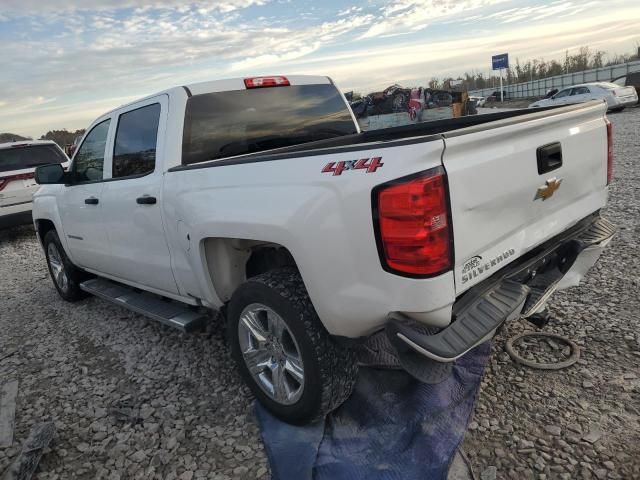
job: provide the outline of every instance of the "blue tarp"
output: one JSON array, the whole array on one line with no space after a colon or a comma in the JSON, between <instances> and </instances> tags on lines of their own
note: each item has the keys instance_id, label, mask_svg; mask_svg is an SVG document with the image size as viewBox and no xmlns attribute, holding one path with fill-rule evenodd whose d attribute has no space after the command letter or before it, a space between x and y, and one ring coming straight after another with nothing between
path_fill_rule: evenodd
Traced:
<instances>
[{"instance_id":1,"label":"blue tarp","mask_svg":"<svg viewBox=\"0 0 640 480\"><path fill-rule=\"evenodd\" d=\"M327 417L324 422L302 427L293 426L280 421L258 404L256 411L272 473L273 480L433 480L446 479L450 465L467 427L479 389L485 365L490 352L490 341L474 349L457 361L450 376L440 384L430 385L415 380L404 371L367 368L361 368L353 394L342 406Z\"/></svg>"}]
</instances>

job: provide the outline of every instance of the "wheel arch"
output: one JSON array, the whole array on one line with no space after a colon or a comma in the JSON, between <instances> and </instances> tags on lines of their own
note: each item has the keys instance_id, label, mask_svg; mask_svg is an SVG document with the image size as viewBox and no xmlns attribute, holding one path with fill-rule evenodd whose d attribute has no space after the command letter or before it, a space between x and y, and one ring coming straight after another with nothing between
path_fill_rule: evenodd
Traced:
<instances>
[{"instance_id":1,"label":"wheel arch","mask_svg":"<svg viewBox=\"0 0 640 480\"><path fill-rule=\"evenodd\" d=\"M224 303L228 302L236 289L248 279L276 268L288 266L298 269L298 265L289 249L282 245L274 242L246 239L209 237L201 241L201 249L206 276L218 298Z\"/></svg>"},{"instance_id":2,"label":"wheel arch","mask_svg":"<svg viewBox=\"0 0 640 480\"><path fill-rule=\"evenodd\" d=\"M56 226L55 226L54 222L48 219L36 219L34 221L36 229L37 236L40 242L41 246L45 247L44 246L44 239L46 235L49 231L53 230L57 232ZM60 236L60 233L57 234Z\"/></svg>"}]
</instances>

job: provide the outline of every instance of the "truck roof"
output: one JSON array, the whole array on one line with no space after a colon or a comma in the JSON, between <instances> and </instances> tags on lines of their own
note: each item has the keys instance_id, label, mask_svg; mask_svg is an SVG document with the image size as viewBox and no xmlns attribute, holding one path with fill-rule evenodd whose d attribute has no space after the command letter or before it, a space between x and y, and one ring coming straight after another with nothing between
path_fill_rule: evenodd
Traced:
<instances>
[{"instance_id":1,"label":"truck roof","mask_svg":"<svg viewBox=\"0 0 640 480\"><path fill-rule=\"evenodd\" d=\"M202 94L246 89L244 80L248 78L267 77L286 77L292 85L330 84L334 82L329 77L316 75L257 75L200 82L179 86L175 86L164 90L132 101L105 112L102 116L109 114L114 111L119 109L159 95L166 94L171 95L182 90L186 92L189 96Z\"/></svg>"}]
</instances>

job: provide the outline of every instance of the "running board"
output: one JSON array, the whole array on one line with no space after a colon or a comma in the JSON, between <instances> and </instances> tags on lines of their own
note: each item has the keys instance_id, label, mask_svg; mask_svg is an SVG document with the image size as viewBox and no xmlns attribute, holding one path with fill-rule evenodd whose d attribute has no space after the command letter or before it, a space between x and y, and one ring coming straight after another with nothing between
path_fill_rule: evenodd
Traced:
<instances>
[{"instance_id":1,"label":"running board","mask_svg":"<svg viewBox=\"0 0 640 480\"><path fill-rule=\"evenodd\" d=\"M206 315L190 309L187 305L174 301L166 300L156 295L146 292L137 290L130 287L101 278L94 278L80 284L80 288L86 292L145 316L171 327L187 332L191 331L203 324L208 319Z\"/></svg>"}]
</instances>

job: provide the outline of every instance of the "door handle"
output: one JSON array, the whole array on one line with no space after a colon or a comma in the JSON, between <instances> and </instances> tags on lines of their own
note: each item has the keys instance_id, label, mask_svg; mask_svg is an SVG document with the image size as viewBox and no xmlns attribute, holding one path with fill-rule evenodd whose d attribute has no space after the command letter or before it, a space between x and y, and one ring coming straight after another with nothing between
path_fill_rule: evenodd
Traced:
<instances>
[{"instance_id":1,"label":"door handle","mask_svg":"<svg viewBox=\"0 0 640 480\"><path fill-rule=\"evenodd\" d=\"M136 201L138 204L145 205L152 205L157 203L157 201L155 197L147 195L143 195L143 196L137 198Z\"/></svg>"},{"instance_id":2,"label":"door handle","mask_svg":"<svg viewBox=\"0 0 640 480\"><path fill-rule=\"evenodd\" d=\"M562 150L560 142L557 142L539 147L538 147L536 152L537 156L537 170L540 175L557 169L561 167L563 162L562 155Z\"/></svg>"},{"instance_id":3,"label":"door handle","mask_svg":"<svg viewBox=\"0 0 640 480\"><path fill-rule=\"evenodd\" d=\"M95 205L99 204L99 199L94 197L89 197L84 200L84 203L88 205Z\"/></svg>"}]
</instances>

